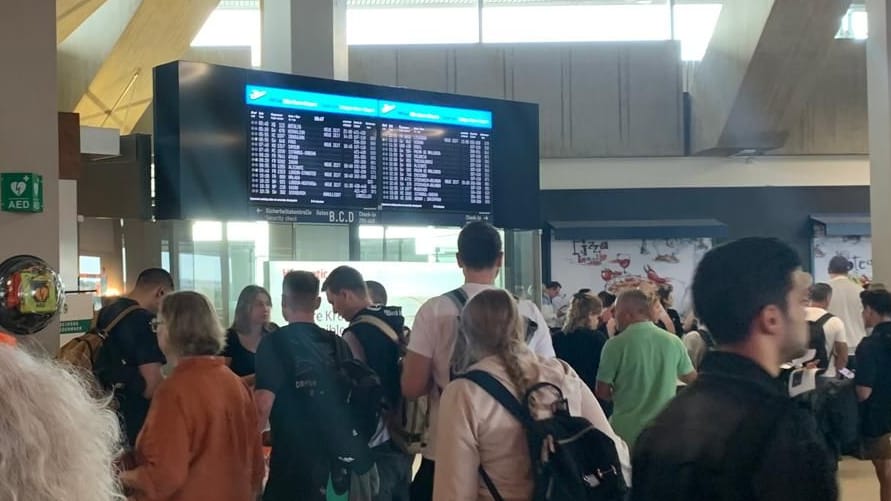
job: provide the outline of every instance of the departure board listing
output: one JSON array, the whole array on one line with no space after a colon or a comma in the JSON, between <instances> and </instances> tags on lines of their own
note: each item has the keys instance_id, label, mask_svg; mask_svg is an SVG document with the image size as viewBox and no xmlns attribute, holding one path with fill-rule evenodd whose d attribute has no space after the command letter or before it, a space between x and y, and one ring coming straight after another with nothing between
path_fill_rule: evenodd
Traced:
<instances>
[{"instance_id":1,"label":"departure board listing","mask_svg":"<svg viewBox=\"0 0 891 501\"><path fill-rule=\"evenodd\" d=\"M491 164L492 113L487 111L320 93L251 85L244 87L249 118L250 198L256 204L274 203L300 207L420 209L471 214L489 214L492 206Z\"/></svg>"}]
</instances>

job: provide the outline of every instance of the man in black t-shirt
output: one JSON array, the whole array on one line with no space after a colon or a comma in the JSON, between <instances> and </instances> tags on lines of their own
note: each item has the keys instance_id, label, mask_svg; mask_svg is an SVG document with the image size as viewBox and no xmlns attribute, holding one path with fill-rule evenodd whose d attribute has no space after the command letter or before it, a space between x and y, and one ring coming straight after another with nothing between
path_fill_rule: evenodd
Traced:
<instances>
[{"instance_id":1,"label":"man in black t-shirt","mask_svg":"<svg viewBox=\"0 0 891 501\"><path fill-rule=\"evenodd\" d=\"M864 458L872 460L880 483L882 501L891 501L891 293L884 290L869 290L861 293L864 325L868 328L873 328L872 333L861 341L856 351L857 365L855 382L857 395L860 402L860 425L864 446Z\"/></svg>"},{"instance_id":2,"label":"man in black t-shirt","mask_svg":"<svg viewBox=\"0 0 891 501\"><path fill-rule=\"evenodd\" d=\"M315 324L315 312L320 307L319 280L313 273L306 271L293 271L284 276L282 302L283 316L290 324L264 336L258 347L255 359L256 377L255 396L260 418L260 426L264 428L269 421L272 441L269 475L263 497L263 501L324 501L327 483L331 472L324 444L319 442L321 435L305 432L315 426L311 409L302 408L293 391L287 390L294 385L291 372L295 369L288 366L282 348L286 346L292 357L308 358L314 356L324 357L333 363L337 351L349 354L349 348L341 338Z\"/></svg>"},{"instance_id":3,"label":"man in black t-shirt","mask_svg":"<svg viewBox=\"0 0 891 501\"><path fill-rule=\"evenodd\" d=\"M140 273L135 287L130 293L105 307L98 314L97 324L100 328L109 324L120 314L129 308L134 307L110 332L108 339L102 349L109 366L108 379L103 383L116 385L115 396L119 406L119 414L129 446L133 446L146 418L153 393L162 380L161 368L167 361L160 348L154 331L155 319L163 296L173 291L174 287L171 275L165 269L151 268Z\"/></svg>"},{"instance_id":4,"label":"man in black t-shirt","mask_svg":"<svg viewBox=\"0 0 891 501\"><path fill-rule=\"evenodd\" d=\"M692 287L696 313L708 327L718 347L704 356L697 380L685 388L642 432L635 444L632 461L632 501L756 501L779 500L837 501L836 459L829 452L812 413L790 400L787 389L778 379L781 363L801 355L809 342L804 303L809 291L810 279L800 268L801 261L794 249L776 239L744 238L713 249L699 262Z\"/></svg>"},{"instance_id":5,"label":"man in black t-shirt","mask_svg":"<svg viewBox=\"0 0 891 501\"><path fill-rule=\"evenodd\" d=\"M404 324L404 319L399 308L372 305L365 282L360 272L348 266L339 266L329 274L322 286L335 313L351 323L344 333L343 338L350 347L354 356L368 365L380 378L389 408L396 409L401 399L399 362L400 354L400 338ZM393 444L386 426L386 418L382 418L377 431L369 443L380 477L380 493L375 501L409 501L412 458L400 450Z\"/></svg>"}]
</instances>

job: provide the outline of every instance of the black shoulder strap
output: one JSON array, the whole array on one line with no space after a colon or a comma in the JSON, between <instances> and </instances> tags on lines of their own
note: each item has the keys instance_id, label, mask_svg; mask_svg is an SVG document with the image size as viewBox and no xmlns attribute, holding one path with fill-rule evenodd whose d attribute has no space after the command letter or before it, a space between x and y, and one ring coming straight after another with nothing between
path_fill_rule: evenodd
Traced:
<instances>
[{"instance_id":1,"label":"black shoulder strap","mask_svg":"<svg viewBox=\"0 0 891 501\"><path fill-rule=\"evenodd\" d=\"M458 288L444 294L444 296L450 299L457 307L459 311L462 311L468 300L469 299L467 294L463 287Z\"/></svg>"},{"instance_id":2,"label":"black shoulder strap","mask_svg":"<svg viewBox=\"0 0 891 501\"><path fill-rule=\"evenodd\" d=\"M467 379L473 382L482 388L507 410L525 427L532 425L532 419L528 411L515 396L494 377L490 374L484 371L478 370L473 370L459 376L459 378Z\"/></svg>"},{"instance_id":3,"label":"black shoulder strap","mask_svg":"<svg viewBox=\"0 0 891 501\"><path fill-rule=\"evenodd\" d=\"M529 412L511 392L495 378L487 372L479 370L474 370L461 375L460 378L467 379L473 382L479 386L489 394L507 410L522 424L524 428L528 428L532 423L532 418ZM503 501L503 499L490 477L480 464L479 472L485 484L493 497L494 501Z\"/></svg>"},{"instance_id":4,"label":"black shoulder strap","mask_svg":"<svg viewBox=\"0 0 891 501\"><path fill-rule=\"evenodd\" d=\"M824 327L827 322L834 316L832 313L826 313L818 319L814 324L820 327Z\"/></svg>"}]
</instances>

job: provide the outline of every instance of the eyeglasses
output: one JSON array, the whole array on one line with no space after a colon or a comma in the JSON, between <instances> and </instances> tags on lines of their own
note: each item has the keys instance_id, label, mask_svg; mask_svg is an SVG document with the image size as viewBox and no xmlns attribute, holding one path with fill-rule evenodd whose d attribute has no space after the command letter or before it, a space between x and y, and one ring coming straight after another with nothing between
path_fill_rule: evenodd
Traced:
<instances>
[{"instance_id":1,"label":"eyeglasses","mask_svg":"<svg viewBox=\"0 0 891 501\"><path fill-rule=\"evenodd\" d=\"M152 332L157 333L159 329L159 327L165 323L165 322L156 318L150 321L150 325Z\"/></svg>"}]
</instances>

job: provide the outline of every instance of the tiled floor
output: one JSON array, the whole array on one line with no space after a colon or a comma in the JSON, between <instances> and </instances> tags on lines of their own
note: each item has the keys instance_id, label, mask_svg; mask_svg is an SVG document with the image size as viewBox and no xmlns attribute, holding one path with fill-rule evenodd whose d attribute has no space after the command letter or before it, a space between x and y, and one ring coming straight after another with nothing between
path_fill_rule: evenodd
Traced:
<instances>
[{"instance_id":1,"label":"tiled floor","mask_svg":"<svg viewBox=\"0 0 891 501\"><path fill-rule=\"evenodd\" d=\"M840 501L878 501L879 497L878 488L878 483L871 463L866 461L859 461L851 459L846 459L840 464L838 477L841 491L841 497ZM420 455L415 464L415 472L420 463Z\"/></svg>"},{"instance_id":2,"label":"tiled floor","mask_svg":"<svg viewBox=\"0 0 891 501\"><path fill-rule=\"evenodd\" d=\"M841 489L841 501L878 501L879 497L878 488L878 483L871 463L866 461L859 461L847 459L840 464L839 473L839 482Z\"/></svg>"}]
</instances>

